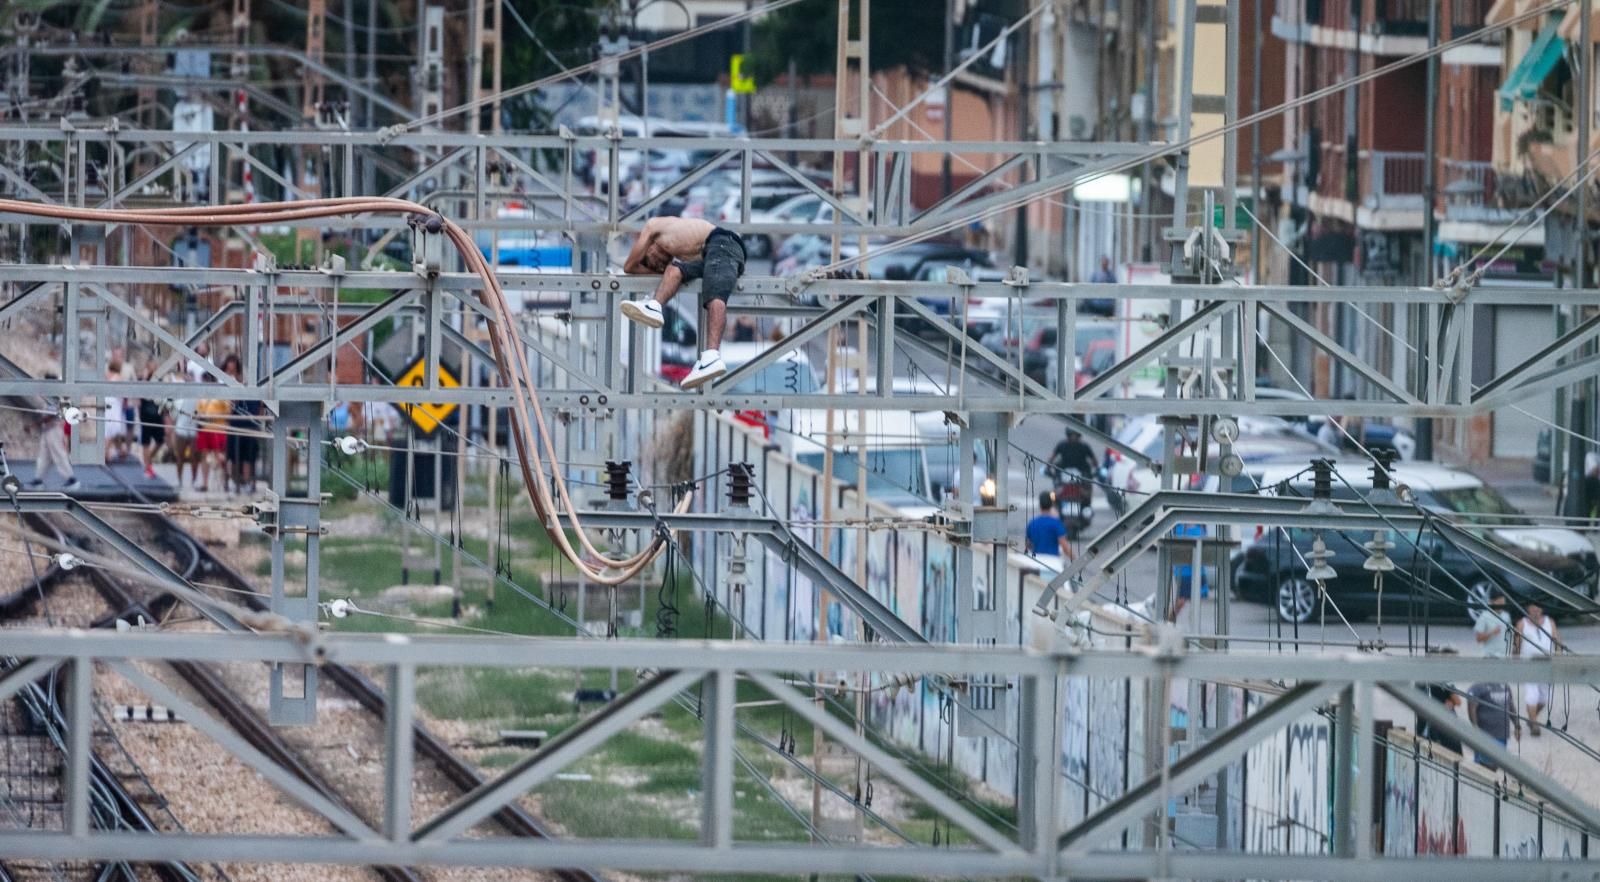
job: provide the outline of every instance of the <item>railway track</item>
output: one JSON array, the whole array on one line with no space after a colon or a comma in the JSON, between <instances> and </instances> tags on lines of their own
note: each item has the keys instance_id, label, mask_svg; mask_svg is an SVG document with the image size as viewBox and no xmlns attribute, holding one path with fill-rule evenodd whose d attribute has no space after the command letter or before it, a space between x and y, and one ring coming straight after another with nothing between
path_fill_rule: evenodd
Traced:
<instances>
[{"instance_id":1,"label":"railway track","mask_svg":"<svg viewBox=\"0 0 1600 882\"><path fill-rule=\"evenodd\" d=\"M0 797L0 826L56 831L64 830L63 749L61 740L67 729L58 681L48 680L47 685L31 684L0 706L0 778L6 783ZM114 733L102 722L91 735L90 787L94 798L90 817L96 827L154 833L160 828L144 807L165 805L160 794L115 741ZM0 882L67 879L80 875L98 880L121 879L138 882L152 874L162 882L196 882L203 877L181 862L150 864L142 876L132 864L51 864L39 862L0 863ZM15 592L0 598L0 620L45 619L48 600L65 577L65 572L50 564ZM67 613L71 624L82 624L93 614L77 604ZM60 535L46 525L33 524L58 539ZM10 659L0 658L0 671L12 667Z\"/></svg>"},{"instance_id":2,"label":"railway track","mask_svg":"<svg viewBox=\"0 0 1600 882\"><path fill-rule=\"evenodd\" d=\"M253 745L341 806L361 814L274 729L238 697L239 693L209 669L198 665L173 665L174 669ZM192 582L218 586L228 601L259 610L267 609L266 601L248 580L161 513L128 513L124 519L135 521L146 540L165 550L176 572ZM120 581L114 573L90 567L96 587L117 612L106 621L141 615L156 622L178 602L173 596L137 583ZM456 792L450 798L473 791L485 782L473 764L459 756L420 722L414 726L414 747L420 766L429 763ZM388 703L383 692L369 677L345 665L327 664L320 673L375 721L381 733ZM529 813L514 802L492 816L493 821L506 835L535 839L551 838L549 832ZM423 878L410 868L373 868L391 882L411 882ZM598 876L584 869L563 869L553 874L564 882L601 882ZM139 498L130 486L129 494Z\"/></svg>"}]
</instances>

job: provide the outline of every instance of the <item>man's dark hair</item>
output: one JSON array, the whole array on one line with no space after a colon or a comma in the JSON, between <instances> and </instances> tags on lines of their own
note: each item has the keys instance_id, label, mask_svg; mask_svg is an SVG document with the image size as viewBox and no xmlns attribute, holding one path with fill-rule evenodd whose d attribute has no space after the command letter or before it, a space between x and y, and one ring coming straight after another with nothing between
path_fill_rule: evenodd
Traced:
<instances>
[{"instance_id":1,"label":"man's dark hair","mask_svg":"<svg viewBox=\"0 0 1600 882\"><path fill-rule=\"evenodd\" d=\"M1048 511L1054 507L1054 494L1049 491L1042 491L1039 496L1039 506L1042 511Z\"/></svg>"}]
</instances>

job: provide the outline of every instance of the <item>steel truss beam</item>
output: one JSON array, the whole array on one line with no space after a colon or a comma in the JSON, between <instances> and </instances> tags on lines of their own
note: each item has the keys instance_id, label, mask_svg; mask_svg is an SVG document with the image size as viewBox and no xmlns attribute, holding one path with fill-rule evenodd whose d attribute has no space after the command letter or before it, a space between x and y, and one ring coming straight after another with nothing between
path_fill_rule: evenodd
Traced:
<instances>
[{"instance_id":1,"label":"steel truss beam","mask_svg":"<svg viewBox=\"0 0 1600 882\"><path fill-rule=\"evenodd\" d=\"M1315 503L1302 497L1186 491L1161 491L1150 495L1087 545L1082 552L1046 585L1035 606L1038 612L1047 614L1060 589L1071 584L1076 587L1058 616L1083 608L1099 589L1183 522L1248 527L1268 522L1273 528L1366 531L1397 529L1404 532L1431 525L1448 540L1492 567L1504 570L1572 608L1588 609L1592 600L1457 523L1415 507L1370 503Z\"/></svg>"},{"instance_id":2,"label":"steel truss beam","mask_svg":"<svg viewBox=\"0 0 1600 882\"><path fill-rule=\"evenodd\" d=\"M1465 418L1529 391L1582 380L1592 368L1591 360L1557 364L1584 336L1571 336L1509 372L1511 379L1491 382L1489 395L1433 394L1421 402L1387 378L1381 366L1364 362L1285 309L1289 303L1374 298L1402 305L1447 305L1449 292L1418 288L1340 289L1335 296L1303 287L1026 285L844 280L815 281L752 277L741 280L743 293L784 297L807 288L840 301L830 309L735 303L732 312L804 319L799 329L755 362L758 366L810 341L828 327L875 305L877 315L920 321L961 352L968 367L957 385L940 395L729 393L740 374L692 394L654 381L620 387L608 379L628 360L619 334L594 334L598 372L586 371L525 333L523 341L567 374L560 389L541 392L547 405L574 413L634 409L782 410L827 408L1056 414L1317 415L1331 407L1324 401L1251 400L1249 382L1192 384L1190 398L1116 397L1120 380L1152 362L1186 371L1194 366L1169 354L1174 345L1219 325L1250 327L1261 313L1280 320L1372 384L1381 397L1336 403L1340 412L1357 416ZM432 401L465 404L507 404L511 393L504 387L467 384L456 388L417 390L367 383L301 382L296 374L334 350L334 332L341 343L387 317L427 318L431 298L418 304L404 294L429 285L412 273L133 267L122 267L0 266L0 282L23 286L23 292L0 306L0 316L13 315L59 289L68 301L68 314L89 314L93 308L116 308L157 339L169 368L240 313L240 303L231 300L200 322L200 331L181 341L133 311L116 292L120 284L182 285L258 293L265 316L324 312L336 286L403 292L361 314L360 326L327 333L288 368L268 377L216 388L219 397L292 401ZM1207 304L1079 390L1051 391L1001 355L984 348L917 298L964 298L972 295L1055 307L1059 339L1070 339L1079 301L1091 298L1195 300ZM509 291L537 292L543 302L594 294L634 296L653 289L651 277L571 273L502 276ZM184 389L166 382L113 383L98 379L44 380L22 378L0 382L0 394L178 396ZM1591 300L1600 293L1544 288L1471 290L1454 308L1453 334L1472 326L1470 310L1504 304L1563 305ZM433 290L454 298L474 321L485 316L474 276L447 272L432 281ZM1437 390L1459 371L1469 347L1443 347L1455 360L1433 359L1433 374L1422 387ZM911 334L874 334L878 364L892 364L894 340ZM1248 333L1221 335L1246 356L1254 353ZM1249 364L1233 349L1215 354L1214 365ZM278 296L285 288L305 293L305 299ZM458 329L440 329L460 346Z\"/></svg>"},{"instance_id":3,"label":"steel truss beam","mask_svg":"<svg viewBox=\"0 0 1600 882\"><path fill-rule=\"evenodd\" d=\"M343 831L335 835L174 835L103 832L72 824L67 833L0 833L0 852L11 858L50 860L152 860L603 868L653 872L804 873L1035 878L1124 877L1366 879L1378 868L1420 879L1549 878L1600 869L1598 861L1521 862L1359 857L1347 848L1322 856L1285 856L1161 847L1131 852L1098 852L1093 843L1153 806L1163 806L1273 733L1323 706L1333 694L1384 689L1475 747L1498 750L1465 724L1415 694L1413 683L1451 680L1580 683L1600 677L1600 657L1488 658L1232 652L1212 655L1150 646L1124 651L1045 652L967 645L911 646L382 635L173 632L159 633L24 629L5 632L4 651L25 661L29 677L66 662L87 704L92 665L102 664L167 704L302 802L329 816ZM330 660L388 670L393 721L411 720L416 667L603 669L629 667L665 671L421 827L411 828L407 812L384 805L382 833L294 791L292 776L234 744L232 734L142 668L160 662L315 664ZM1019 742L1018 769L1048 778L1060 747L1050 728L1057 689L1036 686L1082 677L1251 682L1268 668L1288 686L1283 694L1078 825L1065 825L1045 790L1035 788L1019 808L1030 829L1019 841L972 816L962 805L784 682L793 672L822 670L937 677L967 683L983 676L1018 677L1038 684L1017 694L1021 712L1039 731ZM979 840L979 847L768 845L739 839L729 763L734 721L733 685L745 678L864 758ZM691 843L612 838L528 843L454 837L481 817L697 681L709 678L704 766L700 839ZM1600 811L1502 750L1495 754L1521 782L1553 803L1546 811L1600 830ZM1360 821L1360 806L1350 776L1377 772L1360 759L1335 774L1346 797L1335 798L1335 829L1348 831ZM386 740L384 799L409 798L409 756L392 732ZM67 804L87 806L87 780L68 775ZM1371 706L1367 701L1340 708L1341 719ZM86 757L87 738L73 741Z\"/></svg>"},{"instance_id":4,"label":"steel truss beam","mask_svg":"<svg viewBox=\"0 0 1600 882\"><path fill-rule=\"evenodd\" d=\"M494 211L476 211L458 221L471 230L626 232L640 229L649 210L718 168L737 168L746 185L753 164L776 168L794 186L814 194L832 206L839 220L853 232L876 235L908 235L944 219L943 215L907 219L902 211L864 218L778 156L786 151L868 154L868 169L908 168L914 154L979 154L998 167L980 178L991 183L1014 169L1006 160L1021 153L1034 160L1035 167L1068 168L1027 184L1023 188L1055 187L1107 164L1081 166L1087 160L1124 157L1146 150L1143 145L1089 142L964 142L945 144L917 141L876 141L865 145L847 140L672 138L623 138L431 133L268 129L261 132L195 132L180 137L169 131L81 128L63 130L31 126L0 126L0 139L21 145L42 145L60 153L68 140L81 148L104 144L123 149L153 148L163 159L162 164L123 188L125 193L172 170L185 152L227 147L240 152L263 174L293 192L297 187L248 155L251 145L318 151L332 148L374 159L392 154L422 158L421 170L408 173L387 195L409 195L420 182L461 167L464 179L477 181L470 194L481 208L488 203L552 196L563 201L567 210L511 219L499 219ZM612 192L601 198L577 186L570 165L556 176L539 171L515 155L548 151L571 160L579 151L596 153L598 167L609 167L623 151L706 150L714 157L675 179L641 205L625 209ZM489 191L477 167L491 153L548 192ZM740 221L726 224L744 233L817 234L818 225L807 223L749 224L751 187L741 186ZM974 198L959 193L937 207L946 214L970 213L1021 191L1008 190ZM65 181L59 193L46 194L0 166L1 171L31 199L66 202L69 194L86 192L87 181ZM367 227L401 228L404 222L393 217L366 222ZM338 227L338 222L318 221L295 226ZM578 207L587 219L573 218L571 208Z\"/></svg>"}]
</instances>

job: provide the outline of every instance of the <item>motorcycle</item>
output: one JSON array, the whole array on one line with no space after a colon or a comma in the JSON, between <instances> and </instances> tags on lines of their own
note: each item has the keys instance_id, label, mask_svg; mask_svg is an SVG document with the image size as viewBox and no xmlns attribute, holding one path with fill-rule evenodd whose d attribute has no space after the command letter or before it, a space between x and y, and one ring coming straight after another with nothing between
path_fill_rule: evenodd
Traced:
<instances>
[{"instance_id":1,"label":"motorcycle","mask_svg":"<svg viewBox=\"0 0 1600 882\"><path fill-rule=\"evenodd\" d=\"M1076 468L1046 470L1058 483L1056 498L1057 513L1070 536L1074 537L1093 523L1093 484L1081 470Z\"/></svg>"}]
</instances>

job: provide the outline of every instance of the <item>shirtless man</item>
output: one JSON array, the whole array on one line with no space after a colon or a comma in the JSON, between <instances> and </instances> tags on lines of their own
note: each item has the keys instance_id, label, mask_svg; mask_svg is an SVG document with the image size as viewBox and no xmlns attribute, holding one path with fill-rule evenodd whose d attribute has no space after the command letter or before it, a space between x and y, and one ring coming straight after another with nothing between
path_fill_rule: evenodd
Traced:
<instances>
[{"instance_id":1,"label":"shirtless man","mask_svg":"<svg viewBox=\"0 0 1600 882\"><path fill-rule=\"evenodd\" d=\"M718 349L726 323L726 304L745 268L746 254L740 235L697 218L655 217L647 222L624 263L624 272L631 274L661 274L662 278L653 297L620 304L623 316L653 329L664 325L662 307L673 298L685 280L702 279L701 302L707 313L704 338L705 347L691 372L682 381L683 389L696 389L727 372Z\"/></svg>"}]
</instances>

